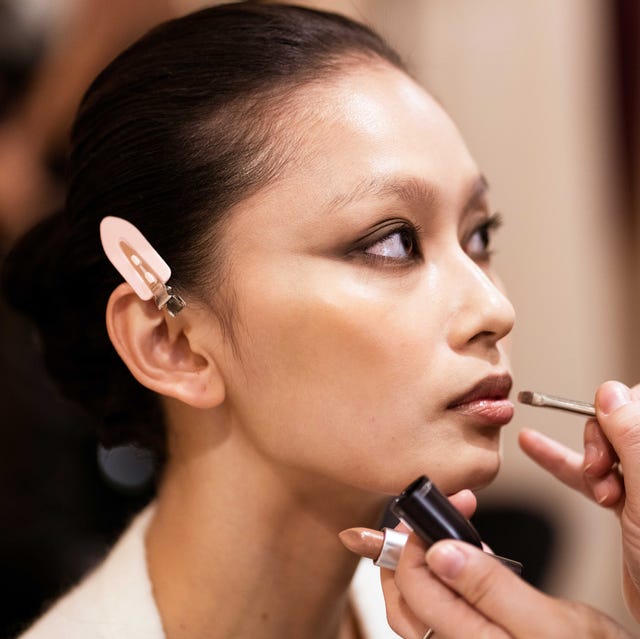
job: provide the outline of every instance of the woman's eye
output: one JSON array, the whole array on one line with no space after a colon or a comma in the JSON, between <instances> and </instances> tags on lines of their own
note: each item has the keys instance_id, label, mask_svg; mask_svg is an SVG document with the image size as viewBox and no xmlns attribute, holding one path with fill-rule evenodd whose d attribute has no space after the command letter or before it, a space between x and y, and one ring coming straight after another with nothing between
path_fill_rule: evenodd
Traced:
<instances>
[{"instance_id":1,"label":"woman's eye","mask_svg":"<svg viewBox=\"0 0 640 639\"><path fill-rule=\"evenodd\" d=\"M490 246L493 233L502 225L502 219L499 214L495 214L476 228L468 238L464 247L467 254L473 259L477 261L485 261L490 259L492 253Z\"/></svg>"},{"instance_id":2,"label":"woman's eye","mask_svg":"<svg viewBox=\"0 0 640 639\"><path fill-rule=\"evenodd\" d=\"M401 228L395 230L367 247L364 251L365 254L385 258L392 260L406 260L414 257L416 250L414 234L411 228Z\"/></svg>"},{"instance_id":3,"label":"woman's eye","mask_svg":"<svg viewBox=\"0 0 640 639\"><path fill-rule=\"evenodd\" d=\"M489 230L485 225L475 231L470 238L467 244L466 250L469 255L474 256L481 256L488 255L489 251L490 237Z\"/></svg>"}]
</instances>

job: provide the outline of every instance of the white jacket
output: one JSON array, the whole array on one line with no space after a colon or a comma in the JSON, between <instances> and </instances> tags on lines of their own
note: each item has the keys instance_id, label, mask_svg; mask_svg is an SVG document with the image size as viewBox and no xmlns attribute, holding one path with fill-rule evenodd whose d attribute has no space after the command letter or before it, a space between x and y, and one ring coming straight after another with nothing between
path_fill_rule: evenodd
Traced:
<instances>
[{"instance_id":1,"label":"white jacket","mask_svg":"<svg viewBox=\"0 0 640 639\"><path fill-rule=\"evenodd\" d=\"M79 584L57 602L23 634L17 639L166 639L158 610L153 597L151 583L148 575L144 540L147 527L153 513L153 504L137 516L102 563ZM391 630L387 624L383 599L377 569L369 559L360 562L351 586L351 601L363 635L368 639L398 639L398 635Z\"/></svg>"}]
</instances>

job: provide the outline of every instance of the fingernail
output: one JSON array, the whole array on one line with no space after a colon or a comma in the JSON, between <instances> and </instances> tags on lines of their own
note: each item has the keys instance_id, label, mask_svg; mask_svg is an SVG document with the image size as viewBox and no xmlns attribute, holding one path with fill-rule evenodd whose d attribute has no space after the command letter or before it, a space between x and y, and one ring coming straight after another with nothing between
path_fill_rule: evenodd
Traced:
<instances>
[{"instance_id":1,"label":"fingernail","mask_svg":"<svg viewBox=\"0 0 640 639\"><path fill-rule=\"evenodd\" d=\"M594 444L590 443L586 443L584 449L584 466L583 468L584 472L588 474L588 470L599 460L601 456L601 452L599 448Z\"/></svg>"},{"instance_id":2,"label":"fingernail","mask_svg":"<svg viewBox=\"0 0 640 639\"><path fill-rule=\"evenodd\" d=\"M606 488L597 486L594 489L594 497L597 503L601 505L606 501L609 496L609 492Z\"/></svg>"},{"instance_id":3,"label":"fingernail","mask_svg":"<svg viewBox=\"0 0 640 639\"><path fill-rule=\"evenodd\" d=\"M426 561L430 569L439 576L445 579L453 580L458 576L466 564L467 558L465 554L453 544L444 542L440 542L431 547L427 552L425 556Z\"/></svg>"},{"instance_id":4,"label":"fingernail","mask_svg":"<svg viewBox=\"0 0 640 639\"><path fill-rule=\"evenodd\" d=\"M616 382L609 385L606 392L602 394L600 401L600 408L605 415L608 415L631 401L630 393L628 387L621 383Z\"/></svg>"}]
</instances>

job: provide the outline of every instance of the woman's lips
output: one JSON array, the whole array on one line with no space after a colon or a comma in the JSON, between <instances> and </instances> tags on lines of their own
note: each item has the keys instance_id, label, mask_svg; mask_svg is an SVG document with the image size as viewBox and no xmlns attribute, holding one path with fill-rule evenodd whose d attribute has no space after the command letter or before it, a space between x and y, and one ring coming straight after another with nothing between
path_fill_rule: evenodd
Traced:
<instances>
[{"instance_id":1,"label":"woman's lips","mask_svg":"<svg viewBox=\"0 0 640 639\"><path fill-rule=\"evenodd\" d=\"M504 425L512 419L514 412L514 405L507 399L512 385L512 377L508 374L502 374L487 377L475 384L472 388L449 404L447 408L460 414L472 417L489 425Z\"/></svg>"},{"instance_id":2,"label":"woman's lips","mask_svg":"<svg viewBox=\"0 0 640 639\"><path fill-rule=\"evenodd\" d=\"M494 399L486 398L472 401L450 407L450 409L460 414L474 417L490 425L505 425L512 419L514 412L514 405L507 399Z\"/></svg>"}]
</instances>

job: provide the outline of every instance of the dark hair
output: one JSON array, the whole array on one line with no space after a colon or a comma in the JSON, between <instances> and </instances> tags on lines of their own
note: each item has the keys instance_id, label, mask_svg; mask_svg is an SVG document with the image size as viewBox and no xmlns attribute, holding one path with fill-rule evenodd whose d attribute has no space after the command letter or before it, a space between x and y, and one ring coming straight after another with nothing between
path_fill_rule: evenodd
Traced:
<instances>
[{"instance_id":1,"label":"dark hair","mask_svg":"<svg viewBox=\"0 0 640 639\"><path fill-rule=\"evenodd\" d=\"M229 208L274 179L290 157L280 134L286 126L285 109L301 86L328 79L332 73L357 61L382 61L404 69L396 53L368 28L339 15L288 5L268 5L246 2L208 8L158 26L117 57L93 82L82 101L72 132L68 171L69 181L65 210L39 224L18 243L6 260L2 281L9 301L34 319L41 335L45 364L65 395L80 403L95 417L100 438L107 447L132 441L164 454L165 431L157 397L136 382L109 342L104 320L107 299L121 279L104 255L99 242L99 222L106 215L122 216L138 227L173 269L171 284L185 298L210 299L225 268L215 240ZM215 308L224 326L229 327L228 308L218 303Z\"/></svg>"}]
</instances>

